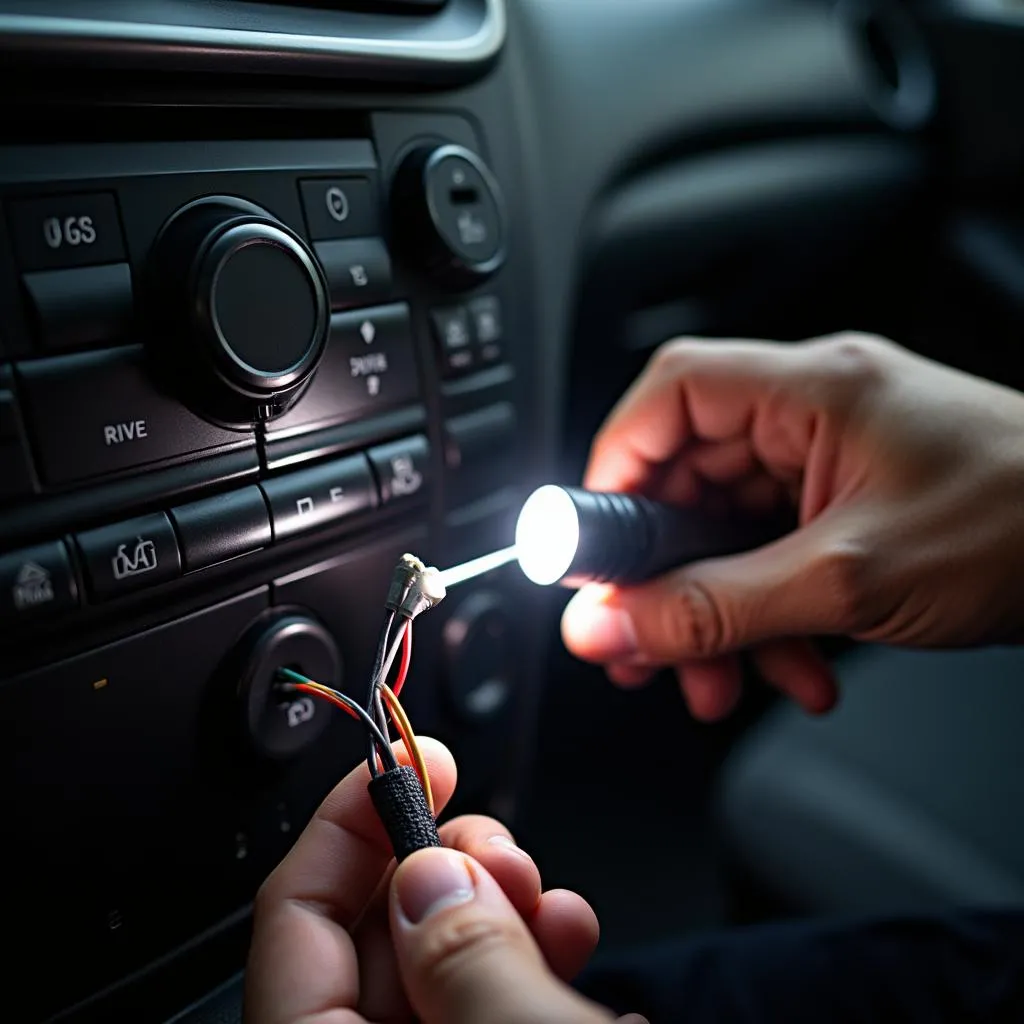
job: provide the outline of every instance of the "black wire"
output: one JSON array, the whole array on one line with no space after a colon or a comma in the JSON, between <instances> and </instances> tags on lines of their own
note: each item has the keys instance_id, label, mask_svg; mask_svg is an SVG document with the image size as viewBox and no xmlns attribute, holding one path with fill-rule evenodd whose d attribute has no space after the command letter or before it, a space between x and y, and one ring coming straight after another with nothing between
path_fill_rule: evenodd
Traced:
<instances>
[{"instance_id":1,"label":"black wire","mask_svg":"<svg viewBox=\"0 0 1024 1024\"><path fill-rule=\"evenodd\" d=\"M380 683L386 682L383 676L386 666L392 666L397 656L403 642L405 633L411 626L412 620L407 617L403 617L402 625L394 638L385 658L383 660L380 670L381 676Z\"/></svg>"},{"instance_id":2,"label":"black wire","mask_svg":"<svg viewBox=\"0 0 1024 1024\"><path fill-rule=\"evenodd\" d=\"M387 735L388 729L387 720L382 699L381 686L385 683L388 670L393 665L404 639L404 634L411 626L411 619L403 617L402 624L378 670L374 683L373 696L373 713L382 731Z\"/></svg>"},{"instance_id":3,"label":"black wire","mask_svg":"<svg viewBox=\"0 0 1024 1024\"><path fill-rule=\"evenodd\" d=\"M389 636L395 618L395 611L388 610L380 634L366 702L365 713L372 722L375 718L374 726L382 735L387 735L387 727L382 705L377 711L380 704L378 681L387 653ZM368 738L367 753L367 763L373 776L378 776L373 738ZM390 741L387 745L390 751Z\"/></svg>"},{"instance_id":4,"label":"black wire","mask_svg":"<svg viewBox=\"0 0 1024 1024\"><path fill-rule=\"evenodd\" d=\"M346 695L335 689L324 684L317 683L302 674L290 669L280 669L278 673L290 682L301 681L307 683L313 683L331 694L358 715L362 724L370 731L370 741L371 745L376 741L380 748L381 757L387 764L389 768L395 768L399 766L389 741L363 707ZM372 769L374 776L378 775L375 757Z\"/></svg>"}]
</instances>

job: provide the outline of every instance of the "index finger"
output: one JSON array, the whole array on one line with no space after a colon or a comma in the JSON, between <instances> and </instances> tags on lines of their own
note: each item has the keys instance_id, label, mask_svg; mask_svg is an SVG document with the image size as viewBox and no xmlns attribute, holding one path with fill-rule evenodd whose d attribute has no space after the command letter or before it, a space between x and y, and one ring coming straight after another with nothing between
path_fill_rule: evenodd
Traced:
<instances>
[{"instance_id":1,"label":"index finger","mask_svg":"<svg viewBox=\"0 0 1024 1024\"><path fill-rule=\"evenodd\" d=\"M328 795L292 849L260 889L256 902L253 940L246 980L247 1020L261 1024L283 1024L330 1009L354 1008L358 1004L359 972L350 931L371 900L393 856L388 836L376 813L367 789L369 773L365 762L348 774ZM418 741L428 768L438 810L444 807L454 791L457 770L450 752L439 742L419 736ZM394 748L401 763L409 763L403 747Z\"/></svg>"},{"instance_id":2,"label":"index finger","mask_svg":"<svg viewBox=\"0 0 1024 1024\"><path fill-rule=\"evenodd\" d=\"M771 342L678 340L663 345L615 408L595 439L584 483L590 490L649 492L662 466L681 455L692 441L719 442L752 435L758 409L771 400L802 361L803 346Z\"/></svg>"}]
</instances>

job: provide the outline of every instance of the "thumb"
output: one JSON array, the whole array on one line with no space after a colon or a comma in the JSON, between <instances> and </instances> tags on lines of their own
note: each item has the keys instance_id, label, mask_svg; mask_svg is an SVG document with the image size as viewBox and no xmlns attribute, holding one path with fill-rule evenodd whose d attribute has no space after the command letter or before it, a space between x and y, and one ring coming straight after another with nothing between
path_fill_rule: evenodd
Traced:
<instances>
[{"instance_id":1,"label":"thumb","mask_svg":"<svg viewBox=\"0 0 1024 1024\"><path fill-rule=\"evenodd\" d=\"M490 1024L601 1024L614 1019L602 1009L584 1000L551 973L525 924L496 882L477 862L454 850L429 848L415 853L397 868L392 882L390 904L393 940L404 986L418 1018L429 1024L471 1024L485 1019Z\"/></svg>"},{"instance_id":2,"label":"thumb","mask_svg":"<svg viewBox=\"0 0 1024 1024\"><path fill-rule=\"evenodd\" d=\"M871 603L864 600L865 553L856 543L837 539L844 535L822 519L765 547L737 556L695 563L640 586L622 588L593 585L585 587L572 598L563 615L562 630L566 646L581 659L603 664L632 661L638 664L669 665L714 657L772 639L844 633L855 634L861 629L861 610Z\"/></svg>"}]
</instances>

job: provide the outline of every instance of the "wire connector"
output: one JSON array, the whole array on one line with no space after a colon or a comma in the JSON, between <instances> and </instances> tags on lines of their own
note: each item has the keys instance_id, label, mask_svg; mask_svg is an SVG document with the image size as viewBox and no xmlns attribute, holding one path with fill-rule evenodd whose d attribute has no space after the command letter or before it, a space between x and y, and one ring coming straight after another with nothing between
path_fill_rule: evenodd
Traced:
<instances>
[{"instance_id":1,"label":"wire connector","mask_svg":"<svg viewBox=\"0 0 1024 1024\"><path fill-rule=\"evenodd\" d=\"M440 572L435 567L427 567L414 576L398 610L399 615L410 620L414 619L423 612L435 607L446 597L446 589L441 580Z\"/></svg>"},{"instance_id":2,"label":"wire connector","mask_svg":"<svg viewBox=\"0 0 1024 1024\"><path fill-rule=\"evenodd\" d=\"M385 604L388 611L398 612L411 585L418 575L422 574L426 568L425 564L414 555L407 553L402 555L394 570Z\"/></svg>"}]
</instances>

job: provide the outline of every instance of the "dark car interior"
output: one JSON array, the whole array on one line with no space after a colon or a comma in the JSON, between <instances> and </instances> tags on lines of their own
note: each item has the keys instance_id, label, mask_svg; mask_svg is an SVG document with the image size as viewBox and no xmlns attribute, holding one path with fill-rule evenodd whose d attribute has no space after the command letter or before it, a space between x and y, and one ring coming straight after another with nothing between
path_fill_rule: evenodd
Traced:
<instances>
[{"instance_id":1,"label":"dark car interior","mask_svg":"<svg viewBox=\"0 0 1024 1024\"><path fill-rule=\"evenodd\" d=\"M0 0L0 749L4 884L4 1021L238 1022L252 897L332 786L364 757L361 732L324 706L279 704L265 681L294 663L348 692L363 692L391 569L406 550L442 568L508 545L521 501L538 484L579 482L596 428L660 343L676 335L794 340L850 329L877 332L950 365L1024 387L1024 5L1017 0L161 0ZM510 565L459 587L420 624L406 704L416 729L450 745L461 773L450 813L491 813L510 825L551 884L580 890L602 919L601 955L656 939L774 918L1024 902L1023 658L1014 650L914 653L831 642L844 694L835 713L811 720L750 677L739 711L717 726L695 723L670 676L626 693L564 652L557 629L566 589L534 587Z\"/></svg>"}]
</instances>

